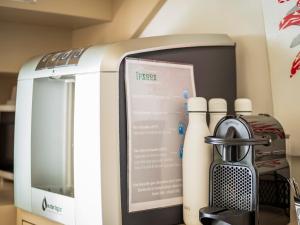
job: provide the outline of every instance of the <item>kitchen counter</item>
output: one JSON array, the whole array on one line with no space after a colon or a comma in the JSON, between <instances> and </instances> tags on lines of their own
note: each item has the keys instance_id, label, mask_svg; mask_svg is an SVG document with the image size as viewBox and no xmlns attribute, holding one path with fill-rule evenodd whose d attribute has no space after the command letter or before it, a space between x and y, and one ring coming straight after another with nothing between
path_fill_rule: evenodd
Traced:
<instances>
[{"instance_id":1,"label":"kitchen counter","mask_svg":"<svg viewBox=\"0 0 300 225\"><path fill-rule=\"evenodd\" d=\"M8 181L4 181L3 184L3 186L0 186L0 206L7 205L12 205L14 204L13 183L14 182Z\"/></svg>"},{"instance_id":2,"label":"kitchen counter","mask_svg":"<svg viewBox=\"0 0 300 225\"><path fill-rule=\"evenodd\" d=\"M0 225L14 225L15 223L16 214L16 210L14 206L13 205L13 183L11 182L5 182L3 186L3 187L0 188ZM291 172L291 176L295 178L298 183L300 184L300 156L288 156L288 160L290 165ZM291 210L290 208L291 221L289 225L297 225L297 222L293 196L291 196ZM279 215L278 218L270 217L270 225L273 225L271 221L275 219L277 221L281 220Z\"/></svg>"},{"instance_id":3,"label":"kitchen counter","mask_svg":"<svg viewBox=\"0 0 300 225\"><path fill-rule=\"evenodd\" d=\"M13 182L9 181L4 181L2 186L0 188L0 225L15 225L16 223L16 208L14 207Z\"/></svg>"}]
</instances>

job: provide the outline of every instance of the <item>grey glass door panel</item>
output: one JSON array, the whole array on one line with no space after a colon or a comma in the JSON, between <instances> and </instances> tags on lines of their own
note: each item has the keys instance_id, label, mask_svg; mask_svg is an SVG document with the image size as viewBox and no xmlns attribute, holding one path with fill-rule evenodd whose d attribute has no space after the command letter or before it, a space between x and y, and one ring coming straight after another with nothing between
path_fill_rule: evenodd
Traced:
<instances>
[{"instance_id":1,"label":"grey glass door panel","mask_svg":"<svg viewBox=\"0 0 300 225\"><path fill-rule=\"evenodd\" d=\"M215 98L222 98L226 99L228 106L228 113L231 114L234 112L234 101L236 98L236 73L235 50L235 46L201 46L197 47L170 49L127 55L128 57L169 62L183 64L192 64L194 69L194 74L196 93L197 96L205 97L206 99ZM130 213L128 207L128 177L127 170L128 166L127 135L127 117L126 106L127 102L125 88L125 81L124 77L125 71L125 59L120 63L119 74L119 115L120 161L121 193L122 225L138 225L142 224L147 225L164 225L179 224L183 223L182 205L141 211Z\"/></svg>"},{"instance_id":2,"label":"grey glass door panel","mask_svg":"<svg viewBox=\"0 0 300 225\"><path fill-rule=\"evenodd\" d=\"M74 98L75 78L71 76L57 79L47 78L39 78L34 80L33 87L32 119L31 142L31 177L32 187L72 197L74 197L73 146L73 132L74 110Z\"/></svg>"}]
</instances>

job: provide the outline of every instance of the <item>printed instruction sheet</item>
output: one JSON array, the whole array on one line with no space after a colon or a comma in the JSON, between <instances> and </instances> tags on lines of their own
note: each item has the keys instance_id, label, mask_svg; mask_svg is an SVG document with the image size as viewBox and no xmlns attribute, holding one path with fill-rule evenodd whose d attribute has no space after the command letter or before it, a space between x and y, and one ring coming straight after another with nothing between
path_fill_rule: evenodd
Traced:
<instances>
[{"instance_id":1,"label":"printed instruction sheet","mask_svg":"<svg viewBox=\"0 0 300 225\"><path fill-rule=\"evenodd\" d=\"M183 144L185 131L188 123L187 104L187 98L195 96L195 87L194 80L193 65L182 64L127 58L125 63L126 69L125 73L127 106L128 156L128 167L127 171L128 175L129 212L172 206L182 204L182 168L181 159L183 151Z\"/></svg>"}]
</instances>

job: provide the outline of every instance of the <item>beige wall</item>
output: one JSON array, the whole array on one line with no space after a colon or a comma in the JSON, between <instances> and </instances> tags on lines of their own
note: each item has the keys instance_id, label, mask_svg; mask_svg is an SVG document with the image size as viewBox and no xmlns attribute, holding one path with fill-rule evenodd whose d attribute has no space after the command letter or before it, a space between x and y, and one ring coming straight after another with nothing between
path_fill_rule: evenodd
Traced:
<instances>
[{"instance_id":1,"label":"beige wall","mask_svg":"<svg viewBox=\"0 0 300 225\"><path fill-rule=\"evenodd\" d=\"M222 1L214 0L207 1L201 0L167 0L166 2L140 35L140 37L170 34L183 33L227 33L237 42L237 65L238 97L250 97L253 101L255 112L259 112L272 113L272 102L265 36L261 2L258 0L247 1L233 0ZM71 47L84 46L99 43L104 43L128 39L134 37L141 29L153 14L161 5L165 1L155 0L150 0L146 2L142 2L139 0L114 0L113 9L114 15L113 22L71 31L67 29L47 27L0 22L0 71L9 72L17 72L22 64L29 58L35 55L47 52L64 49Z\"/></svg>"},{"instance_id":2,"label":"beige wall","mask_svg":"<svg viewBox=\"0 0 300 225\"><path fill-rule=\"evenodd\" d=\"M6 22L0 22L0 72L4 72L17 73L22 65L30 58L37 55L53 51L65 49L70 48L71 44L72 34L70 30L65 29L32 25L19 24Z\"/></svg>"},{"instance_id":3,"label":"beige wall","mask_svg":"<svg viewBox=\"0 0 300 225\"><path fill-rule=\"evenodd\" d=\"M184 0L168 0L149 24L142 33L140 37L171 34L186 33L225 33L230 35L237 44L237 67L238 97L247 97L252 98L255 112L272 113L272 98L269 74L264 25L261 2L260 0L243 1L239 0L229 0L225 1L215 0Z\"/></svg>"},{"instance_id":4,"label":"beige wall","mask_svg":"<svg viewBox=\"0 0 300 225\"><path fill-rule=\"evenodd\" d=\"M103 24L92 26L86 28L78 29L73 31L73 36L72 43L73 47L79 47L91 45L98 43L102 44L120 41L129 39L136 36L138 32L142 29L157 11L166 0L149 0L145 1L137 0L113 0L113 7L112 11L114 15L112 21Z\"/></svg>"}]
</instances>

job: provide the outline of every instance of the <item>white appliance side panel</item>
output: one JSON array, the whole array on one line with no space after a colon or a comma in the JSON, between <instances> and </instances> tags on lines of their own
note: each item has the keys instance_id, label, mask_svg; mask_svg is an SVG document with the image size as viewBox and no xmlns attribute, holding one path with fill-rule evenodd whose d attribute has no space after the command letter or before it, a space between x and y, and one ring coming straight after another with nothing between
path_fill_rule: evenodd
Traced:
<instances>
[{"instance_id":1,"label":"white appliance side panel","mask_svg":"<svg viewBox=\"0 0 300 225\"><path fill-rule=\"evenodd\" d=\"M66 225L74 225L75 223L74 206L74 199L69 197L49 192L34 188L32 188L32 212L38 215L43 216L51 220L62 223Z\"/></svg>"},{"instance_id":2,"label":"white appliance side panel","mask_svg":"<svg viewBox=\"0 0 300 225\"><path fill-rule=\"evenodd\" d=\"M74 182L75 204L76 225L102 225L101 182L100 140L100 73L91 73L89 74L81 74L76 76L75 91L74 137Z\"/></svg>"},{"instance_id":3,"label":"white appliance side panel","mask_svg":"<svg viewBox=\"0 0 300 225\"><path fill-rule=\"evenodd\" d=\"M102 182L103 224L106 225L118 225L122 224L121 208L120 171L119 135L119 95L118 72L102 72L101 75L101 95L100 93L101 101L101 154Z\"/></svg>"},{"instance_id":4,"label":"white appliance side panel","mask_svg":"<svg viewBox=\"0 0 300 225\"><path fill-rule=\"evenodd\" d=\"M16 115L15 113L15 129L14 152L14 193L15 205L18 207L31 212L31 122L32 100L33 80L25 80L23 81L18 81L17 88Z\"/></svg>"}]
</instances>

